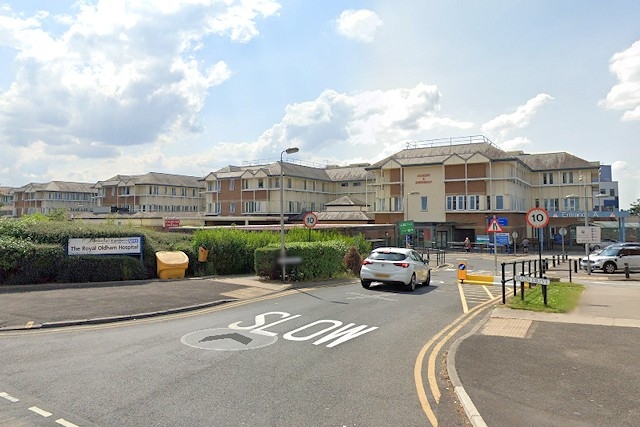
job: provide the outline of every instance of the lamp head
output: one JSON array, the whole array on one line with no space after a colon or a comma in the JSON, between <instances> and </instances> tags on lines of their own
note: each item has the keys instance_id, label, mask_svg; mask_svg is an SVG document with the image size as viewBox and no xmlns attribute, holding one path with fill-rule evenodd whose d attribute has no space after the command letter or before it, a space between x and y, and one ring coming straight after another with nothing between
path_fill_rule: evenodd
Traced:
<instances>
[{"instance_id":1,"label":"lamp head","mask_svg":"<svg viewBox=\"0 0 640 427\"><path fill-rule=\"evenodd\" d=\"M288 148L284 151L288 154L292 154L297 152L300 150L296 147L291 147L289 148Z\"/></svg>"}]
</instances>

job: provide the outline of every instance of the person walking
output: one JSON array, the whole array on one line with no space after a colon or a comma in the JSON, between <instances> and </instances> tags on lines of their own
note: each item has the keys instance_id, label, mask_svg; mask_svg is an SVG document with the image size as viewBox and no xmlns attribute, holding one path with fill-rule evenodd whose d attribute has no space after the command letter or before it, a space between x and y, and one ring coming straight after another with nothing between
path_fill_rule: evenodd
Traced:
<instances>
[{"instance_id":1,"label":"person walking","mask_svg":"<svg viewBox=\"0 0 640 427\"><path fill-rule=\"evenodd\" d=\"M471 243L469 237L466 237L464 241L464 247L466 252L470 252L471 250Z\"/></svg>"},{"instance_id":2,"label":"person walking","mask_svg":"<svg viewBox=\"0 0 640 427\"><path fill-rule=\"evenodd\" d=\"M524 253L528 253L529 243L528 237L527 239L526 237L522 240L522 244Z\"/></svg>"}]
</instances>

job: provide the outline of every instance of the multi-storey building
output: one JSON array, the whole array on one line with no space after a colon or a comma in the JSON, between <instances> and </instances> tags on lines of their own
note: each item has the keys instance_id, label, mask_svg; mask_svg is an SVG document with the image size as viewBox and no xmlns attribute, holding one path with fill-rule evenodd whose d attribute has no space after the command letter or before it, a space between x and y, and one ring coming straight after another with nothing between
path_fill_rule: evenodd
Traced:
<instances>
[{"instance_id":1,"label":"multi-storey building","mask_svg":"<svg viewBox=\"0 0 640 427\"><path fill-rule=\"evenodd\" d=\"M365 170L366 163L347 166L328 166L322 167L306 165L299 162L274 162L266 164L241 166L229 166L211 173L204 178L206 186L206 214L210 216L218 216L221 221L207 220L220 223L231 221L235 218L242 220L248 216L260 218L265 222L278 220L282 208L287 218L306 211L323 211L326 204L342 196L352 196L367 203L371 201L371 188L368 184L373 177L372 173ZM281 207L281 192L284 202Z\"/></svg>"},{"instance_id":2,"label":"multi-storey building","mask_svg":"<svg viewBox=\"0 0 640 427\"><path fill-rule=\"evenodd\" d=\"M370 184L375 192L373 208L376 223L393 223L404 220L413 220L419 232L418 237L439 247L447 247L449 242L488 235L487 226L495 216L510 238L543 238L547 239L569 229L575 234L575 225L580 225L585 216L606 220L620 217L622 213L603 219L594 210L594 203L598 203L600 163L583 160L566 152L537 154L527 154L521 151L506 152L481 135L466 138L426 141L419 144L408 144L407 148L366 168L375 174L375 178ZM548 228L540 230L527 225L525 214L532 207L543 207L549 211L551 218ZM576 236L567 235L567 240Z\"/></svg>"},{"instance_id":3,"label":"multi-storey building","mask_svg":"<svg viewBox=\"0 0 640 427\"><path fill-rule=\"evenodd\" d=\"M104 181L100 181L93 186L97 193L98 207L97 212L105 211L134 213L139 212L171 212L194 213L202 212L204 206L202 193L204 189L204 185L199 177L151 172L143 175L117 175Z\"/></svg>"},{"instance_id":4,"label":"multi-storey building","mask_svg":"<svg viewBox=\"0 0 640 427\"><path fill-rule=\"evenodd\" d=\"M19 188L12 189L10 193L13 197L13 215L18 217L27 214L41 213L46 215L57 210L65 210L71 214L85 212L91 212L96 204L96 199L97 193L92 183L84 183L57 181L52 181L48 183L31 183Z\"/></svg>"},{"instance_id":5,"label":"multi-storey building","mask_svg":"<svg viewBox=\"0 0 640 427\"><path fill-rule=\"evenodd\" d=\"M0 216L12 216L14 207L13 198L12 187L0 186Z\"/></svg>"}]
</instances>

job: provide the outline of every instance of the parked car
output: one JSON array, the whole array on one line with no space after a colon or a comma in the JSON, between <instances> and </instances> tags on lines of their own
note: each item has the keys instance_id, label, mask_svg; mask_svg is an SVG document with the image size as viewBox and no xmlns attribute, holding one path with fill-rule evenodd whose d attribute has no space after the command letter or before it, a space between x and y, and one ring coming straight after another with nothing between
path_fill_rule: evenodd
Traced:
<instances>
[{"instance_id":1,"label":"parked car","mask_svg":"<svg viewBox=\"0 0 640 427\"><path fill-rule=\"evenodd\" d=\"M592 250L599 250L616 243L620 243L619 241L612 239L608 239L604 238L601 242L595 242L589 243L589 249Z\"/></svg>"},{"instance_id":2,"label":"parked car","mask_svg":"<svg viewBox=\"0 0 640 427\"><path fill-rule=\"evenodd\" d=\"M373 250L363 261L360 273L361 283L363 287L368 289L373 282L401 284L407 287L411 291L415 290L418 283L427 286L430 284L431 272L428 261L423 259L420 253L412 249L407 248L387 247L381 247Z\"/></svg>"},{"instance_id":3,"label":"parked car","mask_svg":"<svg viewBox=\"0 0 640 427\"><path fill-rule=\"evenodd\" d=\"M580 263L580 268L586 270L588 265L591 271L600 270L610 274L618 270L624 269L626 263L631 271L640 271L640 245L636 244L613 244L606 247L598 254L589 256L588 263L587 258L583 258Z\"/></svg>"}]
</instances>

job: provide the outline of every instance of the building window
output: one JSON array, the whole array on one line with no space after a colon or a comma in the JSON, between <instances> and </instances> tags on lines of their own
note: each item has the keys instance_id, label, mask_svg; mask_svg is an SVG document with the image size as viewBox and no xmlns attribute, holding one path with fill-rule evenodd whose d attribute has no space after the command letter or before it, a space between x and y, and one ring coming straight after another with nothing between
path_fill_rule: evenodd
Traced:
<instances>
[{"instance_id":1,"label":"building window","mask_svg":"<svg viewBox=\"0 0 640 427\"><path fill-rule=\"evenodd\" d=\"M457 203L456 210L466 210L466 197L464 196L457 196Z\"/></svg>"},{"instance_id":2,"label":"building window","mask_svg":"<svg viewBox=\"0 0 640 427\"><path fill-rule=\"evenodd\" d=\"M471 210L479 210L479 203L480 197L476 195L472 195L468 197L468 209Z\"/></svg>"},{"instance_id":3,"label":"building window","mask_svg":"<svg viewBox=\"0 0 640 427\"><path fill-rule=\"evenodd\" d=\"M420 201L421 199L421 211L428 211L428 200L427 196L421 196Z\"/></svg>"},{"instance_id":4,"label":"building window","mask_svg":"<svg viewBox=\"0 0 640 427\"><path fill-rule=\"evenodd\" d=\"M249 183L247 179L243 179L242 182L242 186L244 190L245 188L245 190L249 189Z\"/></svg>"},{"instance_id":5,"label":"building window","mask_svg":"<svg viewBox=\"0 0 640 427\"><path fill-rule=\"evenodd\" d=\"M551 185L554 184L554 174L552 173L543 173L543 184L547 185Z\"/></svg>"},{"instance_id":6,"label":"building window","mask_svg":"<svg viewBox=\"0 0 640 427\"><path fill-rule=\"evenodd\" d=\"M486 210L491 210L492 208L491 197L492 196L488 195L486 197Z\"/></svg>"},{"instance_id":7,"label":"building window","mask_svg":"<svg viewBox=\"0 0 640 427\"><path fill-rule=\"evenodd\" d=\"M263 187L264 189L264 180L262 179L258 179L258 188L262 189Z\"/></svg>"},{"instance_id":8,"label":"building window","mask_svg":"<svg viewBox=\"0 0 640 427\"><path fill-rule=\"evenodd\" d=\"M345 188L349 186L350 185L346 182L342 182L344 183L341 183L341 187Z\"/></svg>"},{"instance_id":9,"label":"building window","mask_svg":"<svg viewBox=\"0 0 640 427\"><path fill-rule=\"evenodd\" d=\"M392 197L393 205L393 211L400 212L404 210L404 201L402 197L394 197L393 199Z\"/></svg>"},{"instance_id":10,"label":"building window","mask_svg":"<svg viewBox=\"0 0 640 427\"><path fill-rule=\"evenodd\" d=\"M446 196L446 210L449 211L456 210L456 205L457 197L455 196Z\"/></svg>"},{"instance_id":11,"label":"building window","mask_svg":"<svg viewBox=\"0 0 640 427\"><path fill-rule=\"evenodd\" d=\"M564 210L569 211L576 211L578 208L578 198L565 198L564 201Z\"/></svg>"},{"instance_id":12,"label":"building window","mask_svg":"<svg viewBox=\"0 0 640 427\"><path fill-rule=\"evenodd\" d=\"M562 180L563 184L569 184L574 182L573 172L571 171L567 172L563 172L562 175Z\"/></svg>"},{"instance_id":13,"label":"building window","mask_svg":"<svg viewBox=\"0 0 640 427\"><path fill-rule=\"evenodd\" d=\"M303 190L307 190L307 180L304 180L303 183Z\"/></svg>"},{"instance_id":14,"label":"building window","mask_svg":"<svg viewBox=\"0 0 640 427\"><path fill-rule=\"evenodd\" d=\"M504 196L500 195L497 195L495 196L496 200L496 210L504 210Z\"/></svg>"},{"instance_id":15,"label":"building window","mask_svg":"<svg viewBox=\"0 0 640 427\"><path fill-rule=\"evenodd\" d=\"M558 209L559 205L559 199L544 199L544 208L548 210L560 210Z\"/></svg>"},{"instance_id":16,"label":"building window","mask_svg":"<svg viewBox=\"0 0 640 427\"><path fill-rule=\"evenodd\" d=\"M229 182L229 189L230 191L234 191L235 189L235 179L231 179Z\"/></svg>"},{"instance_id":17,"label":"building window","mask_svg":"<svg viewBox=\"0 0 640 427\"><path fill-rule=\"evenodd\" d=\"M292 182L291 178L287 178L287 188L291 189L292 187Z\"/></svg>"},{"instance_id":18,"label":"building window","mask_svg":"<svg viewBox=\"0 0 640 427\"><path fill-rule=\"evenodd\" d=\"M230 214L235 214L236 209L235 208L235 202L230 202L229 206L229 210Z\"/></svg>"},{"instance_id":19,"label":"building window","mask_svg":"<svg viewBox=\"0 0 640 427\"><path fill-rule=\"evenodd\" d=\"M275 188L280 188L280 180L279 178L275 178Z\"/></svg>"},{"instance_id":20,"label":"building window","mask_svg":"<svg viewBox=\"0 0 640 427\"><path fill-rule=\"evenodd\" d=\"M359 187L361 186L361 182L353 182L352 185L354 187Z\"/></svg>"},{"instance_id":21,"label":"building window","mask_svg":"<svg viewBox=\"0 0 640 427\"><path fill-rule=\"evenodd\" d=\"M610 197L615 197L616 193L615 195L615 189L610 189Z\"/></svg>"}]
</instances>

